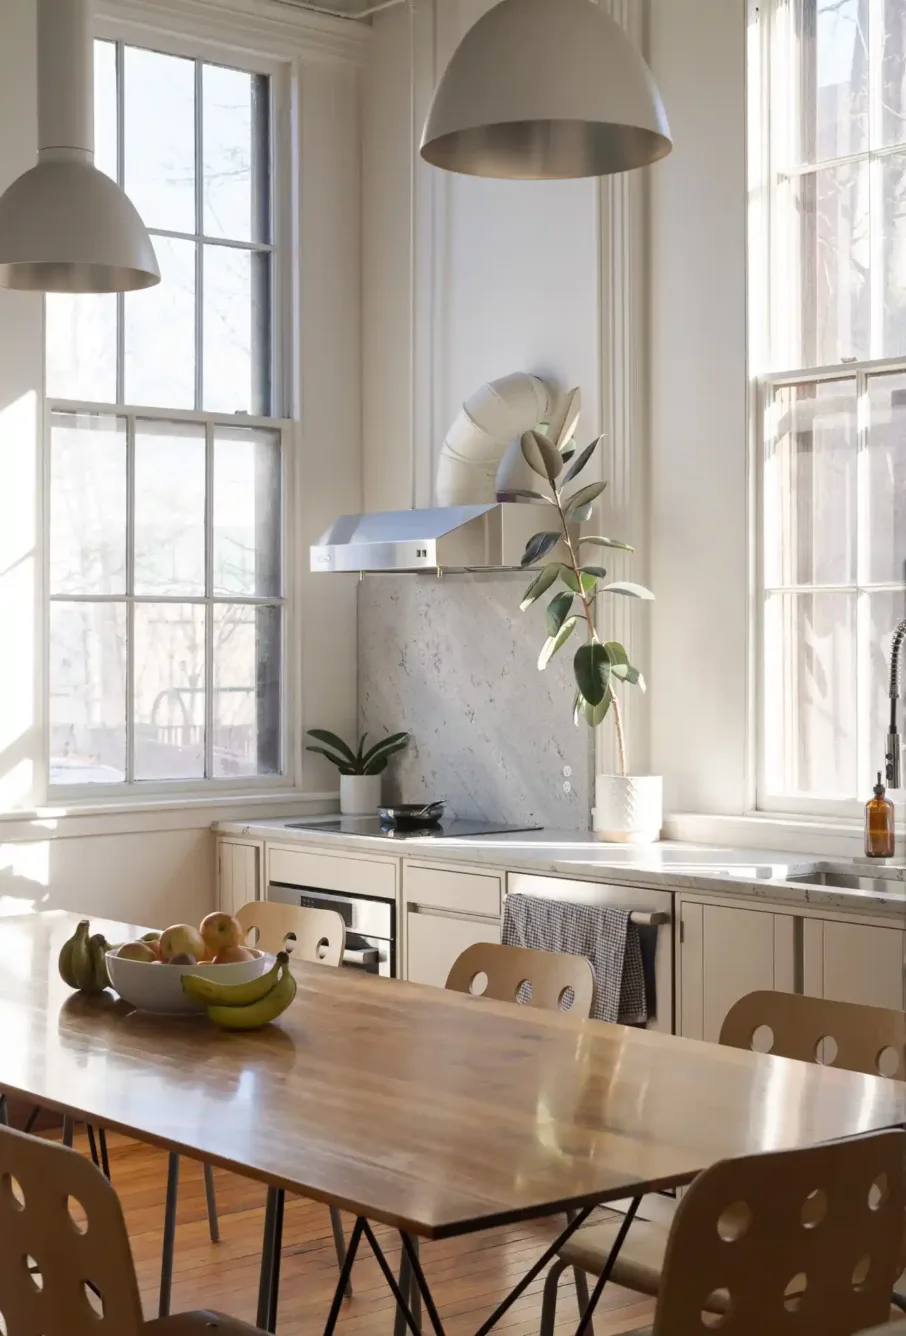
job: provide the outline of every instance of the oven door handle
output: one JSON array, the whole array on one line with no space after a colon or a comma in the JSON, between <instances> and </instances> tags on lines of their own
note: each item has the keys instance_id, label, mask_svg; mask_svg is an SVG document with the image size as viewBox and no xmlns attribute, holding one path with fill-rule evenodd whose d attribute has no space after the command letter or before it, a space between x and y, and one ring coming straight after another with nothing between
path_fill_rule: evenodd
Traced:
<instances>
[{"instance_id":1,"label":"oven door handle","mask_svg":"<svg viewBox=\"0 0 906 1336\"><path fill-rule=\"evenodd\" d=\"M344 964L362 967L379 963L380 959L380 951L376 948L353 949L348 947L344 949L343 958Z\"/></svg>"}]
</instances>

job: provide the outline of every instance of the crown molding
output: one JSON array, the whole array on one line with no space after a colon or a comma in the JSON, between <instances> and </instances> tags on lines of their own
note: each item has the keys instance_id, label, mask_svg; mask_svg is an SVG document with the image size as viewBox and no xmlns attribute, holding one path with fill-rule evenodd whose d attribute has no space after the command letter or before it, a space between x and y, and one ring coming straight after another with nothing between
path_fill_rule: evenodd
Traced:
<instances>
[{"instance_id":1,"label":"crown molding","mask_svg":"<svg viewBox=\"0 0 906 1336\"><path fill-rule=\"evenodd\" d=\"M168 33L174 36L279 60L317 60L361 66L366 62L371 40L370 25L321 14L285 0L98 0L95 13L102 26L127 27L132 32Z\"/></svg>"}]
</instances>

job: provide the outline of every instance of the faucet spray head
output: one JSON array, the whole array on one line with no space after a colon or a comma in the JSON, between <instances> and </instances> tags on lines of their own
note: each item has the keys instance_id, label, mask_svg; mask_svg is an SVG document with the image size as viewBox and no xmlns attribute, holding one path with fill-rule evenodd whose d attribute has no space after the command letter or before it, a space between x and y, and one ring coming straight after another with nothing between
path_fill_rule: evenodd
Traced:
<instances>
[{"instance_id":1,"label":"faucet spray head","mask_svg":"<svg viewBox=\"0 0 906 1336\"><path fill-rule=\"evenodd\" d=\"M887 789L899 789L901 785L901 739L899 733L892 730L887 734L886 766Z\"/></svg>"}]
</instances>

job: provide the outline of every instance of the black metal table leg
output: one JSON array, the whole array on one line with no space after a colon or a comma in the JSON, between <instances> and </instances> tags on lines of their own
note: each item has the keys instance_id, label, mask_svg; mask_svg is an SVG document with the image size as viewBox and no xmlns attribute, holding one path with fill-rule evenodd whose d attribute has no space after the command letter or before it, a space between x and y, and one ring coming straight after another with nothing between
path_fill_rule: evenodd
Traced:
<instances>
[{"instance_id":1,"label":"black metal table leg","mask_svg":"<svg viewBox=\"0 0 906 1336\"><path fill-rule=\"evenodd\" d=\"M0 1125L9 1126L9 1119L7 1102L5 1093L0 1093Z\"/></svg>"},{"instance_id":2,"label":"black metal table leg","mask_svg":"<svg viewBox=\"0 0 906 1336\"><path fill-rule=\"evenodd\" d=\"M209 1163L205 1162L203 1167L205 1194L210 1238L213 1243L220 1243L219 1223L215 1188L212 1167Z\"/></svg>"},{"instance_id":3,"label":"black metal table leg","mask_svg":"<svg viewBox=\"0 0 906 1336\"><path fill-rule=\"evenodd\" d=\"M283 1222L285 1201L285 1191L278 1189L274 1215L273 1236L267 1331L272 1334L276 1331L282 1249Z\"/></svg>"},{"instance_id":4,"label":"black metal table leg","mask_svg":"<svg viewBox=\"0 0 906 1336\"><path fill-rule=\"evenodd\" d=\"M402 1314L405 1324L415 1336L421 1336L420 1329L410 1308L407 1298L403 1293L376 1237L367 1219L363 1224L364 1232L387 1283L396 1301L398 1312ZM442 1329L439 1336L443 1336Z\"/></svg>"},{"instance_id":5,"label":"black metal table leg","mask_svg":"<svg viewBox=\"0 0 906 1336\"><path fill-rule=\"evenodd\" d=\"M609 1279L620 1253L623 1244L641 1203L642 1197L634 1197L631 1202L612 1246L606 1263L598 1278L588 1304L581 1318L575 1336L583 1336L592 1320L595 1309L605 1286Z\"/></svg>"},{"instance_id":6,"label":"black metal table leg","mask_svg":"<svg viewBox=\"0 0 906 1336\"><path fill-rule=\"evenodd\" d=\"M31 1133L39 1116L41 1111L40 1106L36 1105L32 1109L26 1122L24 1127L24 1131L27 1135Z\"/></svg>"},{"instance_id":7,"label":"black metal table leg","mask_svg":"<svg viewBox=\"0 0 906 1336\"><path fill-rule=\"evenodd\" d=\"M179 1156L171 1152L168 1157L168 1173L163 1237L159 1305L159 1317L169 1316L175 1243L175 1236L179 1173Z\"/></svg>"},{"instance_id":8,"label":"black metal table leg","mask_svg":"<svg viewBox=\"0 0 906 1336\"><path fill-rule=\"evenodd\" d=\"M99 1143L101 1160L101 1167L105 1176L110 1180L111 1176L105 1129L99 1126L97 1135Z\"/></svg>"},{"instance_id":9,"label":"black metal table leg","mask_svg":"<svg viewBox=\"0 0 906 1336\"><path fill-rule=\"evenodd\" d=\"M360 1241L364 1232L366 1224L365 1220L359 1216L356 1220L347 1246L346 1257L338 1279L331 1307L324 1330L324 1336L333 1336L348 1284Z\"/></svg>"},{"instance_id":10,"label":"black metal table leg","mask_svg":"<svg viewBox=\"0 0 906 1336\"><path fill-rule=\"evenodd\" d=\"M62 1144L67 1147L71 1148L73 1144L73 1121L70 1115L64 1115L62 1125Z\"/></svg>"},{"instance_id":11,"label":"black metal table leg","mask_svg":"<svg viewBox=\"0 0 906 1336\"><path fill-rule=\"evenodd\" d=\"M267 1193L262 1241L262 1250L256 1325L262 1330L266 1330L269 1321L272 1283L278 1189L269 1186Z\"/></svg>"},{"instance_id":12,"label":"black metal table leg","mask_svg":"<svg viewBox=\"0 0 906 1336\"><path fill-rule=\"evenodd\" d=\"M89 1145L90 1156L95 1167L100 1168L100 1163L94 1130L92 1124L86 1124L86 1129Z\"/></svg>"},{"instance_id":13,"label":"black metal table leg","mask_svg":"<svg viewBox=\"0 0 906 1336\"><path fill-rule=\"evenodd\" d=\"M507 1296L477 1331L476 1336L486 1336L547 1265L551 1262L563 1246L590 1216L595 1207L590 1205L578 1211L565 1228L512 1291Z\"/></svg>"}]
</instances>

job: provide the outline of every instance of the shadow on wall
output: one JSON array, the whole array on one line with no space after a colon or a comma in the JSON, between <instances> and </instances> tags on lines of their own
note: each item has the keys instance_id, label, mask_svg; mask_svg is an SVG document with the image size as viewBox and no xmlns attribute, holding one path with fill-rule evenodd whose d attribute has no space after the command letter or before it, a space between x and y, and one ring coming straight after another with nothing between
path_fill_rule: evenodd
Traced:
<instances>
[{"instance_id":1,"label":"shadow on wall","mask_svg":"<svg viewBox=\"0 0 906 1336\"><path fill-rule=\"evenodd\" d=\"M174 922L196 923L214 907L214 842L210 827L201 829L68 838L64 836L0 845L0 916L60 909L80 914L163 928ZM56 825L53 821L36 824Z\"/></svg>"},{"instance_id":2,"label":"shadow on wall","mask_svg":"<svg viewBox=\"0 0 906 1336\"><path fill-rule=\"evenodd\" d=\"M572 656L565 652L541 673L537 665L544 606L521 613L518 606L527 580L522 572L486 575L450 575L441 580L418 575L380 576L360 583L358 600L360 726L374 735L408 728L414 743L400 757L385 781L386 798L411 802L443 797L458 817L532 823L565 830L588 830L594 741L589 730L572 723Z\"/></svg>"}]
</instances>

